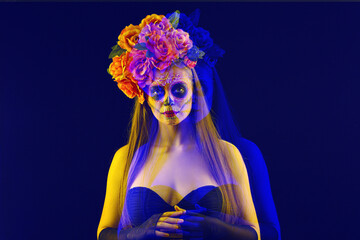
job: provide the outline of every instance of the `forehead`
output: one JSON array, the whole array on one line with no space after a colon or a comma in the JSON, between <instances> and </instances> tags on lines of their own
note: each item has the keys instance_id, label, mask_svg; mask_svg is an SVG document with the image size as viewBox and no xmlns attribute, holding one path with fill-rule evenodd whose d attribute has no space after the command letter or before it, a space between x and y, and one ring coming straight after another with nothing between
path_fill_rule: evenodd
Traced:
<instances>
[{"instance_id":1,"label":"forehead","mask_svg":"<svg viewBox=\"0 0 360 240\"><path fill-rule=\"evenodd\" d=\"M171 84L173 82L183 81L189 84L193 83L192 82L192 74L190 69L188 68L183 68L173 67L168 70L169 71L163 72L163 73L157 70L154 73L154 79L151 85L161 85L163 86L167 84Z\"/></svg>"}]
</instances>

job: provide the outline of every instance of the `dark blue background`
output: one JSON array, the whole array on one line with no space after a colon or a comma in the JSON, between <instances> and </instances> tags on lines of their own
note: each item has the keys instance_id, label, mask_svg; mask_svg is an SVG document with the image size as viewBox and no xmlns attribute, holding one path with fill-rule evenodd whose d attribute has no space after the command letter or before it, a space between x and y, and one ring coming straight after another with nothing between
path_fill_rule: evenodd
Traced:
<instances>
[{"instance_id":1,"label":"dark blue background","mask_svg":"<svg viewBox=\"0 0 360 240\"><path fill-rule=\"evenodd\" d=\"M126 143L127 126L133 101L127 98L117 87L106 70L111 61L107 58L121 30L129 24L137 25L148 14L165 14L177 10L189 14L198 7L201 11L199 26L210 31L210 37L227 52L216 65L234 114L244 137L256 143L262 151L268 168L273 195L278 214L283 239L360 239L357 229L359 211L358 192L359 145L360 15L360 4L355 3L108 3L1 3L0 8L0 152L1 220L0 239L7 240L29 239L96 239L96 231L104 200L107 172L114 152Z\"/></svg>"}]
</instances>

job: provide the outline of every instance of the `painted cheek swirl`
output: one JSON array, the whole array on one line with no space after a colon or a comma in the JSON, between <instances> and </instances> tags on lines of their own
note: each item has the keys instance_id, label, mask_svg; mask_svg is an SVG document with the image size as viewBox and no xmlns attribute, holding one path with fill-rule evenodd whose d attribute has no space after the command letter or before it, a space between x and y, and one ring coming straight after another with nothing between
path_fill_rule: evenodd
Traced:
<instances>
[{"instance_id":1,"label":"painted cheek swirl","mask_svg":"<svg viewBox=\"0 0 360 240\"><path fill-rule=\"evenodd\" d=\"M183 109L188 106L188 105L192 100L192 98L189 98L181 107L179 111L179 113L183 113L182 114L186 113L190 113L191 109L187 110Z\"/></svg>"}]
</instances>

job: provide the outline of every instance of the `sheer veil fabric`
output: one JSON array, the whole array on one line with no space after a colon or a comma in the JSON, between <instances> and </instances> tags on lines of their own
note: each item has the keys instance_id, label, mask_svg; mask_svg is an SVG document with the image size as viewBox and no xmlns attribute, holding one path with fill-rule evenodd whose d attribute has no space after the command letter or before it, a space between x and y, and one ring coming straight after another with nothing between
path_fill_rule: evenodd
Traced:
<instances>
[{"instance_id":1,"label":"sheer veil fabric","mask_svg":"<svg viewBox=\"0 0 360 240\"><path fill-rule=\"evenodd\" d=\"M228 104L226 95L215 67L217 59L226 52L208 39L203 39L203 41L211 44L204 48L205 54L204 58L198 60L196 66L190 69L184 65L178 64L180 68L191 70L193 86L192 109L186 120L191 128L189 137L194 137L199 155L206 163L202 168L208 170L214 182L203 185L194 183L183 188L189 190L181 195L174 203L187 210L197 210L201 209L201 213L214 219L218 219L229 224L225 228L235 236L235 231L241 231L234 226L250 226L258 230L258 239L280 239L280 228L270 188L269 179L265 163L260 151L254 143L242 137L231 112L231 108ZM119 208L121 218L117 229L109 229L101 233L100 239L110 239L116 232L118 239L147 239L148 234L154 235L154 227L159 217L159 213L166 211L173 211L174 205L165 200L177 197L171 195L173 186L157 186L157 188L131 187L139 175L146 177L150 182L156 179L159 169L165 165L159 167L163 157L161 153L152 150L156 142L159 124L146 101L141 105L137 99L134 104L133 117L129 140L129 149L124 178L121 184L122 188L126 189L125 194L119 193L119 198L122 203ZM193 27L197 27L201 11L197 9L187 17L185 14L180 15L179 28L191 22ZM204 176L200 173L193 172L190 166L183 176ZM222 239L219 231L213 230L213 235L203 239ZM148 159L156 159L157 165L151 165L154 161L145 161ZM203 179L197 183L208 182ZM131 232L131 228L137 229ZM187 163L192 161L188 158ZM152 184L148 185L156 187Z\"/></svg>"},{"instance_id":2,"label":"sheer veil fabric","mask_svg":"<svg viewBox=\"0 0 360 240\"><path fill-rule=\"evenodd\" d=\"M198 95L190 116L195 126L207 117L211 117L213 120L220 138L236 146L239 150L245 163L248 175L253 201L258 219L262 239L280 239L280 229L275 207L272 197L266 165L260 151L254 143L242 137L238 128L235 123L237 121L232 117L231 108L228 104L224 90L222 86L220 78L216 70L215 66L210 66L204 61L199 61L193 72L194 80L194 85L198 84ZM223 176L226 183L222 182L218 182L219 192L229 191L231 192L242 191L236 181L230 176ZM139 159L138 162L133 162L129 172L129 176L134 176L138 173L142 163ZM150 141L140 148L136 156L145 156L151 142ZM149 138L154 137L158 129L157 121L153 119ZM221 219L221 214L214 214L214 209L208 209L208 213ZM242 200L235 197L233 202L241 202ZM129 177L129 185L134 180ZM203 191L201 194L206 195ZM124 209L127 214L129 212Z\"/></svg>"}]
</instances>

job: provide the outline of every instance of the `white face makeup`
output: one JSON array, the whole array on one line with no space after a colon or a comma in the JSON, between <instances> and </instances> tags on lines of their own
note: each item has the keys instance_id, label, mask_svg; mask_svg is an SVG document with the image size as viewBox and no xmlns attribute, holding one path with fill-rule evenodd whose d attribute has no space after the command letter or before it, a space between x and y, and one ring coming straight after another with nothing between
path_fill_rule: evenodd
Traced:
<instances>
[{"instance_id":1,"label":"white face makeup","mask_svg":"<svg viewBox=\"0 0 360 240\"><path fill-rule=\"evenodd\" d=\"M193 88L192 73L190 69L185 67L181 68L173 66L166 72L162 73L157 70L154 73L154 80L147 90L147 102L152 110L153 114L157 118L159 122L170 125L176 125L183 121L190 113L192 105Z\"/></svg>"}]
</instances>

